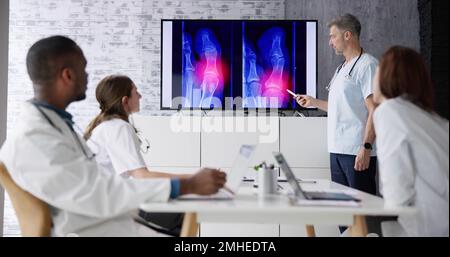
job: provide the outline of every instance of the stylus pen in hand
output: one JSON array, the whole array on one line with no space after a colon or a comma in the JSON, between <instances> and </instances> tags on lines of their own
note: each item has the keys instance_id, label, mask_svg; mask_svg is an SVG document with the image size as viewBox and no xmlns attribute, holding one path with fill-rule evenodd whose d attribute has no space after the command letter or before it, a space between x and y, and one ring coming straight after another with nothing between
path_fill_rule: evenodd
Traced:
<instances>
[{"instance_id":1,"label":"stylus pen in hand","mask_svg":"<svg viewBox=\"0 0 450 257\"><path fill-rule=\"evenodd\" d=\"M229 188L225 185L224 184L223 189L234 195L235 193ZM216 169L222 172L226 172L222 170L223 169L218 168Z\"/></svg>"}]
</instances>

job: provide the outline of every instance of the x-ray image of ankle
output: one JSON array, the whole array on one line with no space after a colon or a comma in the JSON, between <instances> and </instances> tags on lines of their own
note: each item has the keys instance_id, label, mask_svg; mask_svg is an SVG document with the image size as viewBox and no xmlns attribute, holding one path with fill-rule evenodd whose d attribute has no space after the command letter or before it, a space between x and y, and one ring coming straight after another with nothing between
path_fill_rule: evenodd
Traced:
<instances>
[{"instance_id":1,"label":"x-ray image of ankle","mask_svg":"<svg viewBox=\"0 0 450 257\"><path fill-rule=\"evenodd\" d=\"M184 101L183 106L186 107L193 107L193 93L195 76L194 71L195 73L195 68L192 62L192 50L191 46L192 44L192 40L189 34L183 33L182 39L183 39L182 51L183 53L183 65L182 84Z\"/></svg>"}]
</instances>

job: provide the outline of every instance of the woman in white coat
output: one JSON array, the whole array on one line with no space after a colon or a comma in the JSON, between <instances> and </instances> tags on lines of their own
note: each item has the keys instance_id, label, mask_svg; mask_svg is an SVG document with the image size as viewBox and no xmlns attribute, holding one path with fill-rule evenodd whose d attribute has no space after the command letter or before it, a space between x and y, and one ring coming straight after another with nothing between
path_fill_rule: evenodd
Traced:
<instances>
[{"instance_id":1,"label":"woman in white coat","mask_svg":"<svg viewBox=\"0 0 450 257\"><path fill-rule=\"evenodd\" d=\"M124 178L187 178L191 176L187 174L178 175L148 170L144 161L142 154L148 151L150 146L145 138L139 137L136 128L130 123L129 116L133 113L139 112L140 108L140 100L141 96L132 80L129 77L121 75L112 75L106 77L99 82L96 89L96 97L99 103L101 111L89 125L84 136L90 149L96 154L96 161L104 170L111 171ZM174 214L146 213L140 210L139 215L148 222L147 224L157 231L172 235L178 235L180 231L183 218L183 214Z\"/></svg>"},{"instance_id":2,"label":"woman in white coat","mask_svg":"<svg viewBox=\"0 0 450 257\"><path fill-rule=\"evenodd\" d=\"M411 49L402 47L393 47L383 55L374 82L374 98L379 105L374 114L374 122L377 138L376 142L378 147L377 151L380 173L380 189L387 205L392 206L414 206L418 209L416 214L408 216L398 216L398 223L390 222L382 225L384 235L389 230L388 236L400 235L405 236L449 236L449 122L436 114L433 109L433 90L430 76L423 60L417 52Z\"/></svg>"},{"instance_id":3,"label":"woman in white coat","mask_svg":"<svg viewBox=\"0 0 450 257\"><path fill-rule=\"evenodd\" d=\"M129 115L140 111L140 102L141 96L132 80L129 77L121 75L110 75L101 80L98 84L96 90L96 98L99 103L101 112L94 118L88 126L84 135L89 147L96 153L96 159L100 166L107 170L114 171L119 175L125 178L172 178L189 177L189 174L178 175L148 170L142 156L142 152L147 152L150 147L144 138L139 138L137 129L130 122Z\"/></svg>"}]
</instances>

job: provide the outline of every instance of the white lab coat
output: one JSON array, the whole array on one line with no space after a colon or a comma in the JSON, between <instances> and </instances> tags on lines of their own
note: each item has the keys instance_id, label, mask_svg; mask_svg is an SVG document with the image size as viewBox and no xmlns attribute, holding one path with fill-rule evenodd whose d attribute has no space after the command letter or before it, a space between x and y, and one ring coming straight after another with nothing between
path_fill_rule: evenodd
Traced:
<instances>
[{"instance_id":1,"label":"white lab coat","mask_svg":"<svg viewBox=\"0 0 450 257\"><path fill-rule=\"evenodd\" d=\"M377 136L379 169L380 173L380 190L388 206L414 206L418 209L416 215L400 216L398 220L404 231L396 231L387 227L391 232L391 236L397 235L420 236L449 236L449 121L434 115L430 114L410 102L399 97L385 101L377 108L374 114L374 123Z\"/></svg>"},{"instance_id":2,"label":"white lab coat","mask_svg":"<svg viewBox=\"0 0 450 257\"><path fill-rule=\"evenodd\" d=\"M18 124L13 133L6 141L0 151L0 159L9 170L13 179L19 186L50 205L53 225L52 234L56 236L66 236L72 233L81 236L133 236L138 235L130 213L142 203L148 201L168 201L171 188L169 179L124 180L112 172L103 170L99 168L93 157L90 161L82 151L69 127L62 118L53 111L45 108L41 108L55 125L62 130L62 133L55 129L31 103L25 103ZM89 151L84 141L80 139L83 147Z\"/></svg>"},{"instance_id":3,"label":"white lab coat","mask_svg":"<svg viewBox=\"0 0 450 257\"><path fill-rule=\"evenodd\" d=\"M96 155L97 163L104 169L115 173L125 178L129 178L129 171L141 168L147 168L142 156L140 147L141 143L132 125L124 120L117 118L102 122L92 132L87 144ZM114 137L114 141L110 139Z\"/></svg>"}]
</instances>

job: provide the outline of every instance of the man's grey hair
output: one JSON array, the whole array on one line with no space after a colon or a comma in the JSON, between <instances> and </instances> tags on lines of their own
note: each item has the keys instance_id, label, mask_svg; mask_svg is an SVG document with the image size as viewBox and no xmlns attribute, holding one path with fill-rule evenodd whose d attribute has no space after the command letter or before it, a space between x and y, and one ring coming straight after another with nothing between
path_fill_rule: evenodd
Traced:
<instances>
[{"instance_id":1,"label":"man's grey hair","mask_svg":"<svg viewBox=\"0 0 450 257\"><path fill-rule=\"evenodd\" d=\"M328 28L332 28L330 27L335 26L339 29L343 31L349 31L354 35L356 35L359 39L361 32L361 24L357 18L353 15L349 14L345 14L343 15L338 17L328 23Z\"/></svg>"}]
</instances>

